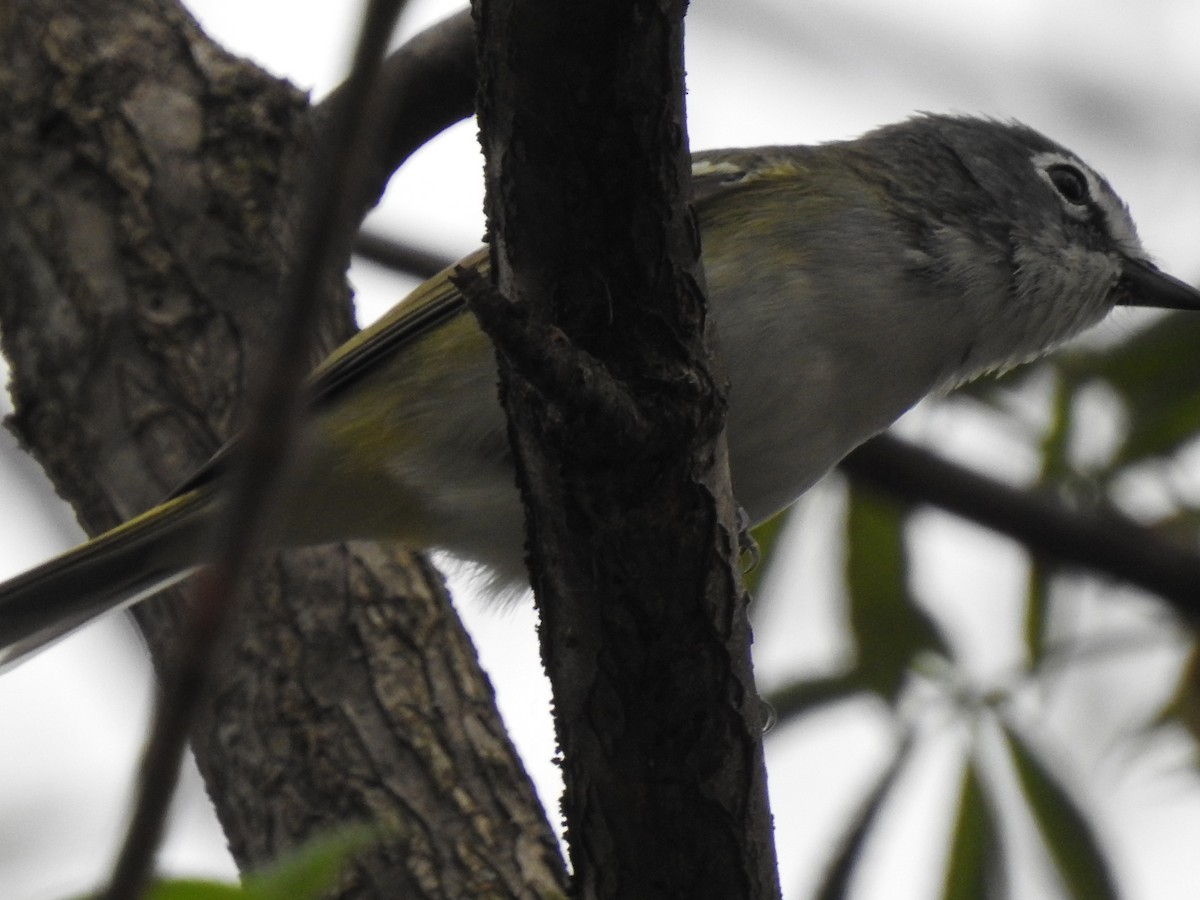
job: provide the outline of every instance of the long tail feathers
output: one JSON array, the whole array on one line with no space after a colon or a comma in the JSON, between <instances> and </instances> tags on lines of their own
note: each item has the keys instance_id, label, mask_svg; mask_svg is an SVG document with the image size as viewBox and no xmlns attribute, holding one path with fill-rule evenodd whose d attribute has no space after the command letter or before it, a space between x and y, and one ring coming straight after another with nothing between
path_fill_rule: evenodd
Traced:
<instances>
[{"instance_id":1,"label":"long tail feathers","mask_svg":"<svg viewBox=\"0 0 1200 900\"><path fill-rule=\"evenodd\" d=\"M126 607L186 577L201 562L201 542L211 503L205 492L195 491L178 497L94 539L0 585L0 672L91 620L111 610Z\"/></svg>"}]
</instances>

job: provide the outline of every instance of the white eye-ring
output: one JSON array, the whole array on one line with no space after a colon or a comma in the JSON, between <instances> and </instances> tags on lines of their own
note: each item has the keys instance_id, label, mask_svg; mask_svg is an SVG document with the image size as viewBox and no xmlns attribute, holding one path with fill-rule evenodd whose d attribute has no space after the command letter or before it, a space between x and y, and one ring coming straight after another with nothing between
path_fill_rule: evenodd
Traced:
<instances>
[{"instance_id":1,"label":"white eye-ring","mask_svg":"<svg viewBox=\"0 0 1200 900\"><path fill-rule=\"evenodd\" d=\"M1048 166L1045 171L1051 183L1063 199L1072 205L1081 206L1086 205L1090 195L1087 179L1079 169L1069 164L1061 163Z\"/></svg>"},{"instance_id":2,"label":"white eye-ring","mask_svg":"<svg viewBox=\"0 0 1200 900\"><path fill-rule=\"evenodd\" d=\"M1033 155L1031 161L1040 177L1045 181L1059 199L1064 213L1071 219L1100 228L1123 252L1139 258L1145 255L1126 207L1107 184L1096 172L1073 156L1059 152L1046 152Z\"/></svg>"},{"instance_id":3,"label":"white eye-ring","mask_svg":"<svg viewBox=\"0 0 1200 900\"><path fill-rule=\"evenodd\" d=\"M1065 211L1073 218L1083 221L1088 219L1092 214L1091 206L1097 200L1096 179L1093 173L1074 159L1057 153L1046 153L1035 155L1032 161L1041 177L1051 186L1063 202Z\"/></svg>"}]
</instances>

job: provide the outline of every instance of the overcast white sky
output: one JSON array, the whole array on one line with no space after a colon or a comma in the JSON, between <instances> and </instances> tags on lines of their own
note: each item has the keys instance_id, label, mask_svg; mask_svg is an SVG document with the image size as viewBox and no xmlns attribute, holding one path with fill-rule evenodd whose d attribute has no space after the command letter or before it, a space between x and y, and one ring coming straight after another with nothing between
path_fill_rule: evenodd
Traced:
<instances>
[{"instance_id":1,"label":"overcast white sky","mask_svg":"<svg viewBox=\"0 0 1200 900\"><path fill-rule=\"evenodd\" d=\"M1020 118L1072 148L1108 176L1132 207L1146 245L1175 274L1195 281L1200 272L1200 7L1192 0L1005 0L987 3L875 0L694 0L688 28L689 122L693 148L807 142L846 137L924 109ZM17 900L46 900L92 886L101 875L116 840L148 702L148 668L122 622L113 619L70 639L0 680L0 895ZM799 898L823 849L813 838L887 751L885 722L868 702L840 707L769 741L786 896ZM277 0L197 0L188 5L218 41L320 96L337 82L352 33L352 3L299 4ZM1132 900L1195 897L1199 795L1177 804L1171 783L1113 772L1112 790L1099 803ZM481 179L472 123L466 123L425 149L401 175L373 224L420 245L455 256L473 250L483 230ZM551 806L555 793L551 734L530 611L484 613L469 601L463 603L523 754ZM0 562L0 573L15 572L73 542L80 534L28 498L46 487L14 448L0 447L1 544L12 553ZM229 874L232 870L196 783L191 779L164 859L173 872ZM990 589L1001 630L1014 628L1010 599L1020 588L1020 559L990 538L969 531L945 552ZM780 612L758 632L765 678L818 665L845 649L834 620L802 642L792 637ZM953 737L933 745L907 792L921 835L940 834L949 797L945 768L956 747ZM933 894L923 867L907 859L881 858L861 896L924 900ZM1003 468L1010 448L934 411L910 428L945 430L947 446L969 448ZM405 290L367 265L352 273L367 317L398 301ZM459 7L439 0L417 0L404 27L409 33ZM828 574L808 572L803 581L807 595L836 593ZM822 521L837 515L835 496L815 497L808 514ZM926 557L931 594L938 594L936 557ZM1034 884L1023 897L1053 896ZM990 635L979 643L983 656L995 647ZM1101 328L1132 328L1129 318ZM1167 768L1176 746L1161 749ZM991 663L1003 666L1008 646ZM845 778L830 779L831 763ZM926 528L945 529L933 516Z\"/></svg>"}]
</instances>

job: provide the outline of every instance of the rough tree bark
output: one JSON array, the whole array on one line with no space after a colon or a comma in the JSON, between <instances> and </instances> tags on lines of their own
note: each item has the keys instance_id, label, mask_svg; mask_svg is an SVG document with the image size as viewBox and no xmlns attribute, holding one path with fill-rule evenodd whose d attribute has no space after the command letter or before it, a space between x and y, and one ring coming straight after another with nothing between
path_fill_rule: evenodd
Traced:
<instances>
[{"instance_id":1,"label":"rough tree bark","mask_svg":"<svg viewBox=\"0 0 1200 900\"><path fill-rule=\"evenodd\" d=\"M235 431L257 356L269 343L278 312L272 302L287 264L295 197L314 143L313 119L301 94L210 43L182 8L169 0L14 0L4 6L0 39L0 315L17 411L9 425L42 464L90 532L102 530L151 505ZM357 820L384 824L393 838L364 853L339 887L340 897L546 897L560 892L564 877L553 837L495 711L492 694L434 572L412 555L365 545L286 554L264 562L250 589L214 695L192 737L198 761L239 866L254 866L325 828ZM168 664L179 598L146 603L139 617L157 664ZM323 346L333 346L352 328L345 286L332 287L320 333Z\"/></svg>"},{"instance_id":2,"label":"rough tree bark","mask_svg":"<svg viewBox=\"0 0 1200 900\"><path fill-rule=\"evenodd\" d=\"M473 306L497 345L512 442L527 512L534 584L542 619L542 652L552 684L566 789L563 804L577 896L589 898L765 899L779 896L761 745L763 714L750 671L748 622L736 572L737 534L724 442L725 381L713 363L714 332L705 314L698 235L688 207L690 159L683 109L683 1L625 0L592 4L531 0L475 0L480 30L480 129L487 160L489 229L497 295L473 283Z\"/></svg>"}]
</instances>

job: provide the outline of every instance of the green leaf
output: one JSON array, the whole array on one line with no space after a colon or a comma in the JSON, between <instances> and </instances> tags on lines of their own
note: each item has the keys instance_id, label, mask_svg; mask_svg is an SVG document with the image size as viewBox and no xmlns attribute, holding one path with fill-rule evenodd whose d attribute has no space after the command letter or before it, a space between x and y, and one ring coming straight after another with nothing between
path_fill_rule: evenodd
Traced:
<instances>
[{"instance_id":1,"label":"green leaf","mask_svg":"<svg viewBox=\"0 0 1200 900\"><path fill-rule=\"evenodd\" d=\"M1173 695L1156 716L1155 724L1160 726L1169 722L1182 726L1192 737L1194 741L1200 742L1200 647L1193 645L1180 671Z\"/></svg>"},{"instance_id":2,"label":"green leaf","mask_svg":"<svg viewBox=\"0 0 1200 900\"><path fill-rule=\"evenodd\" d=\"M321 835L306 843L295 852L285 855L265 869L247 875L244 880L248 895L256 900L306 900L318 897L333 885L355 852L379 840L378 830L364 825L339 829L329 834Z\"/></svg>"},{"instance_id":3,"label":"green leaf","mask_svg":"<svg viewBox=\"0 0 1200 900\"><path fill-rule=\"evenodd\" d=\"M992 895L991 887L998 871L997 865L1003 851L997 838L999 829L992 818L992 810L987 801L974 760L969 758L964 767L958 814L953 832L953 843L948 857L946 877L942 895L943 900L978 900Z\"/></svg>"},{"instance_id":4,"label":"green leaf","mask_svg":"<svg viewBox=\"0 0 1200 900\"><path fill-rule=\"evenodd\" d=\"M784 685L762 699L773 708L778 724L812 711L823 706L846 699L862 692L863 686L852 673L848 675L837 675L828 677L797 680Z\"/></svg>"},{"instance_id":5,"label":"green leaf","mask_svg":"<svg viewBox=\"0 0 1200 900\"><path fill-rule=\"evenodd\" d=\"M1121 465L1150 456L1169 455L1200 431L1200 368L1194 365L1196 349L1200 344L1200 322L1195 317L1171 314L1117 347L1106 348L1103 352L1072 355L1069 362L1072 368L1085 370L1105 380L1121 395L1129 416L1129 433L1115 463Z\"/></svg>"},{"instance_id":6,"label":"green leaf","mask_svg":"<svg viewBox=\"0 0 1200 900\"><path fill-rule=\"evenodd\" d=\"M1013 729L1005 725L1003 732L1021 787L1050 856L1066 886L1070 897L1080 900L1117 900L1118 895L1108 861L1088 820L1055 775L1044 766L1036 754Z\"/></svg>"},{"instance_id":7,"label":"green leaf","mask_svg":"<svg viewBox=\"0 0 1200 900\"><path fill-rule=\"evenodd\" d=\"M1078 385L1066 373L1055 380L1051 419L1040 443L1041 471L1039 483L1069 481L1075 474L1069 459L1069 437L1071 429L1071 400ZM1034 556L1031 560L1029 586L1026 602L1024 635L1029 658L1035 661L1040 658L1044 649L1049 602L1048 580L1050 570L1043 561Z\"/></svg>"},{"instance_id":8,"label":"green leaf","mask_svg":"<svg viewBox=\"0 0 1200 900\"><path fill-rule=\"evenodd\" d=\"M1038 666L1046 652L1047 627L1050 605L1050 581L1054 573L1054 568L1043 560L1032 556L1030 562L1023 633L1028 654L1034 668Z\"/></svg>"},{"instance_id":9,"label":"green leaf","mask_svg":"<svg viewBox=\"0 0 1200 900\"><path fill-rule=\"evenodd\" d=\"M380 839L377 830L366 826L352 826L313 838L295 851L285 854L267 867L246 875L241 886L201 880L176 879L157 882L145 893L146 900L268 900L315 900L332 887L354 853Z\"/></svg>"},{"instance_id":10,"label":"green leaf","mask_svg":"<svg viewBox=\"0 0 1200 900\"><path fill-rule=\"evenodd\" d=\"M248 895L241 886L213 881L186 879L172 879L155 883L145 894L146 900L244 900Z\"/></svg>"},{"instance_id":11,"label":"green leaf","mask_svg":"<svg viewBox=\"0 0 1200 900\"><path fill-rule=\"evenodd\" d=\"M891 702L906 681L915 656L922 652L931 651L947 655L944 641L929 617L914 603L908 589L908 563L903 530L905 511L894 504L882 501L866 491L851 487L847 531L846 577L850 606L850 624L858 646L857 679L864 689L875 691Z\"/></svg>"},{"instance_id":12,"label":"green leaf","mask_svg":"<svg viewBox=\"0 0 1200 900\"><path fill-rule=\"evenodd\" d=\"M909 730L904 736L887 768L881 775L871 792L865 799L843 840L837 854L830 864L823 881L815 895L818 900L842 900L847 897L852 876L864 849L867 837L885 804L915 746L914 734Z\"/></svg>"}]
</instances>

